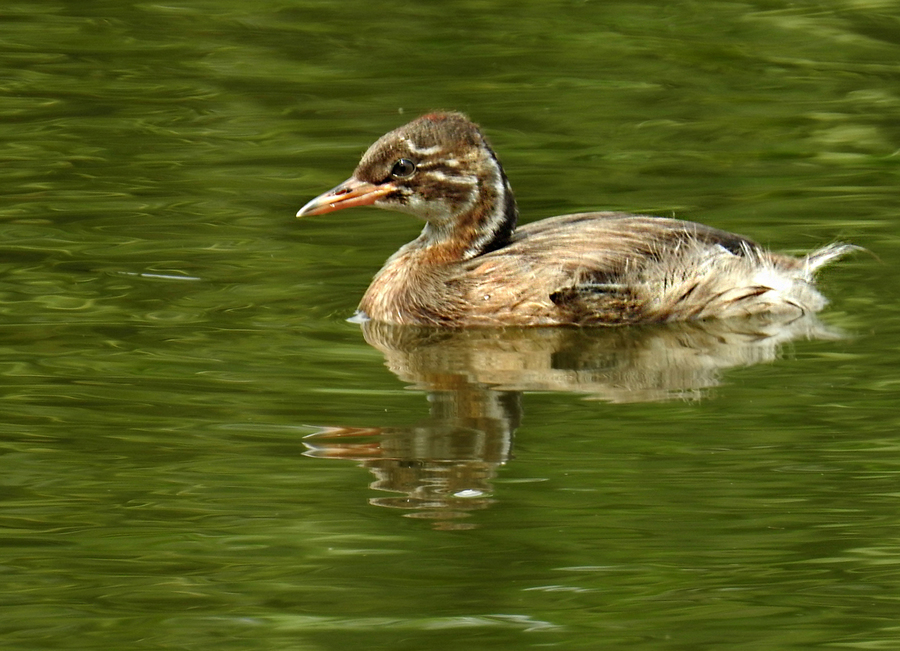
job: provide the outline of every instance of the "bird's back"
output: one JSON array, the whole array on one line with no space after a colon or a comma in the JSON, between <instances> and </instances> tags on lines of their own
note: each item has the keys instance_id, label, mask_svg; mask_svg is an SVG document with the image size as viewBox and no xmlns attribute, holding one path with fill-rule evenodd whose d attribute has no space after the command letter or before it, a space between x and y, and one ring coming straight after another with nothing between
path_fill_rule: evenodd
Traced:
<instances>
[{"instance_id":1,"label":"bird's back","mask_svg":"<svg viewBox=\"0 0 900 651\"><path fill-rule=\"evenodd\" d=\"M812 284L814 271L854 247L836 244L800 258L770 253L747 238L696 223L673 219L615 213L581 213L542 220L517 229L507 246L467 262L465 278L471 285L468 302L471 307L468 323L517 322L523 325L548 324L611 325L744 316L765 313L808 313L820 310L827 302Z\"/></svg>"}]
</instances>

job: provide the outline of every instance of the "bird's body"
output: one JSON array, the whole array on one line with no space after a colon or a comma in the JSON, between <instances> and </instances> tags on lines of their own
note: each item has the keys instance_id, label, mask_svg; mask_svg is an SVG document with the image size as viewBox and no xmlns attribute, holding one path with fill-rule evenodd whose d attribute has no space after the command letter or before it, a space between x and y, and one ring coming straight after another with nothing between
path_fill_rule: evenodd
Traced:
<instances>
[{"instance_id":1,"label":"bird's body","mask_svg":"<svg viewBox=\"0 0 900 651\"><path fill-rule=\"evenodd\" d=\"M583 213L549 218L516 229L517 211L514 196L500 164L478 127L458 113L435 113L423 117L382 137L367 151L351 179L307 204L297 216L325 213L347 207L370 205L411 213L427 222L421 235L395 252L375 277L358 307L363 317L394 324L472 326L617 325L731 317L773 313L799 315L820 310L827 302L813 285L816 270L855 247L835 243L801 258L772 253L741 236L683 220L608 212Z\"/></svg>"}]
</instances>

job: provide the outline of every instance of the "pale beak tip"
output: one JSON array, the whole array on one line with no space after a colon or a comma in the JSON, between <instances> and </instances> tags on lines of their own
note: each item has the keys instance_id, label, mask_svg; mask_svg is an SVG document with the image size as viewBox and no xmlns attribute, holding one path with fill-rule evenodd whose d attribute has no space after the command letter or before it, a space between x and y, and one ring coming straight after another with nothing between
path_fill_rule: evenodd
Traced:
<instances>
[{"instance_id":1,"label":"pale beak tip","mask_svg":"<svg viewBox=\"0 0 900 651\"><path fill-rule=\"evenodd\" d=\"M304 205L296 214L296 217L299 218L307 216L311 214L315 214L315 210L317 207L321 207L321 202L314 198L313 200Z\"/></svg>"}]
</instances>

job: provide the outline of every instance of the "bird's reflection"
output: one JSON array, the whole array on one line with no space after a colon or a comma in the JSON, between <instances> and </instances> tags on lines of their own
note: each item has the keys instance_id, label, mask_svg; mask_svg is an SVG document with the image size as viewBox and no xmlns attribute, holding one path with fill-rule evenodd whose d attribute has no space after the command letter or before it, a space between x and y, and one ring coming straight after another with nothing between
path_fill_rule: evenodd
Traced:
<instances>
[{"instance_id":1,"label":"bird's reflection","mask_svg":"<svg viewBox=\"0 0 900 651\"><path fill-rule=\"evenodd\" d=\"M656 401L677 398L696 399L718 384L724 370L776 360L783 344L792 340L834 338L839 336L812 316L782 321L771 316L749 320L714 321L628 328L566 328L436 329L367 322L362 325L365 340L384 354L388 368L403 381L428 394L429 417L413 427L325 428L305 438L308 457L357 460L377 477L371 488L396 494L372 499L371 504L408 510L407 516L432 519L439 528L468 528L459 518L490 505L491 483L497 468L511 458L513 436L522 417L521 398L524 391L564 391L612 402Z\"/></svg>"}]
</instances>

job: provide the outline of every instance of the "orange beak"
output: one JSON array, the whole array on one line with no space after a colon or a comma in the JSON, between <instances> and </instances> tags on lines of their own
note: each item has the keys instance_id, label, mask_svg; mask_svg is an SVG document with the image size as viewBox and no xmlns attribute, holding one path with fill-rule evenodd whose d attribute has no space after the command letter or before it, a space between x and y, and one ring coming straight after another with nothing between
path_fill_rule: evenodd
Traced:
<instances>
[{"instance_id":1,"label":"orange beak","mask_svg":"<svg viewBox=\"0 0 900 651\"><path fill-rule=\"evenodd\" d=\"M360 181L352 177L329 191L320 195L309 202L299 210L296 216L301 217L325 214L347 208L371 205L381 198L396 190L396 186L389 182L377 185L368 182Z\"/></svg>"}]
</instances>

